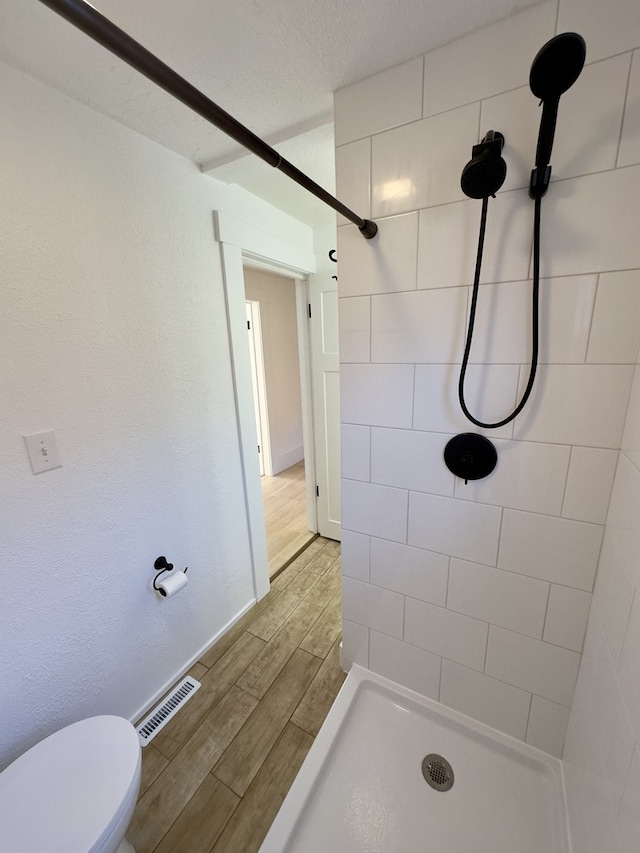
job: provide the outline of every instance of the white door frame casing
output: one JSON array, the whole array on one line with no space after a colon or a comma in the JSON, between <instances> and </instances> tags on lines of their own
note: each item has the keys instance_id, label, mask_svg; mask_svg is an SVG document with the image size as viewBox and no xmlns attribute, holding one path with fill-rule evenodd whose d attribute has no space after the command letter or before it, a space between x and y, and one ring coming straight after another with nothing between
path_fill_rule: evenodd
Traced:
<instances>
[{"instance_id":1,"label":"white door frame casing","mask_svg":"<svg viewBox=\"0 0 640 853\"><path fill-rule=\"evenodd\" d=\"M255 451L257 439L253 402L249 348L246 333L246 315L243 264L275 269L296 279L296 294L300 293L300 280L316 271L315 254L275 237L220 211L214 211L215 236L220 246L227 315L241 460L244 482L248 532L253 574L255 599L260 600L269 590L269 578L267 545L258 458ZM305 424L309 415L303 403L303 430L306 449L310 425L310 421ZM301 375L306 369L301 357ZM308 396L302 387L303 400Z\"/></svg>"},{"instance_id":2,"label":"white door frame casing","mask_svg":"<svg viewBox=\"0 0 640 853\"><path fill-rule=\"evenodd\" d=\"M256 422L259 466L261 475L272 476L273 470L269 426L268 405L266 389L266 380L262 339L262 327L260 309L260 303L252 300L246 300L247 312L249 349L252 375L252 384Z\"/></svg>"}]
</instances>

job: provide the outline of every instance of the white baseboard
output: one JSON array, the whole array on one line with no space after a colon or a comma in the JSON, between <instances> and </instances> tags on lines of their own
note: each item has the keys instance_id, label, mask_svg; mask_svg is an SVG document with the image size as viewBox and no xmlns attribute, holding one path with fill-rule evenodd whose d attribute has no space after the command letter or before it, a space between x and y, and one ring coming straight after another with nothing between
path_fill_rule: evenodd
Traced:
<instances>
[{"instance_id":1,"label":"white baseboard","mask_svg":"<svg viewBox=\"0 0 640 853\"><path fill-rule=\"evenodd\" d=\"M256 600L253 599L235 616L184 665L133 715L129 719L134 725L145 716L145 714L159 702L202 656L220 639L256 604Z\"/></svg>"},{"instance_id":2,"label":"white baseboard","mask_svg":"<svg viewBox=\"0 0 640 853\"><path fill-rule=\"evenodd\" d=\"M272 468L274 476L301 461L304 459L304 449L302 445L280 454L272 454Z\"/></svg>"}]
</instances>

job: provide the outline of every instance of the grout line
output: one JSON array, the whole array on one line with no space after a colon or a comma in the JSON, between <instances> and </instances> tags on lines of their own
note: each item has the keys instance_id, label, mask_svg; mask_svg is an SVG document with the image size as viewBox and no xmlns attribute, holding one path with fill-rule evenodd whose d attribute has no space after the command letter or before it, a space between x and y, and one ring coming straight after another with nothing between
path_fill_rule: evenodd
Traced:
<instances>
[{"instance_id":1,"label":"grout line","mask_svg":"<svg viewBox=\"0 0 640 853\"><path fill-rule=\"evenodd\" d=\"M501 545L502 541L502 533L504 521L504 515L506 507L502 505L501 510L500 519L498 531L498 538L497 543L498 545L496 553L495 564L495 568L499 568L499 562Z\"/></svg>"},{"instance_id":2,"label":"grout line","mask_svg":"<svg viewBox=\"0 0 640 853\"><path fill-rule=\"evenodd\" d=\"M588 360L594 323L600 288L601 277L602 273L596 273L596 285L595 287L589 327L586 342L586 347L584 359L584 364L591 364Z\"/></svg>"},{"instance_id":3,"label":"grout line","mask_svg":"<svg viewBox=\"0 0 640 853\"><path fill-rule=\"evenodd\" d=\"M565 503L567 495L568 485L571 469L571 464L574 450L574 446L571 446L570 449L567 469L565 478L562 498L560 508L560 516L558 517L564 518L564 511Z\"/></svg>"},{"instance_id":4,"label":"grout line","mask_svg":"<svg viewBox=\"0 0 640 853\"><path fill-rule=\"evenodd\" d=\"M553 582L549 581L549 587L546 604L544 618L542 624L542 632L540 638L540 642L545 642L543 638L544 638L550 602L551 594L551 589L553 585Z\"/></svg>"},{"instance_id":5,"label":"grout line","mask_svg":"<svg viewBox=\"0 0 640 853\"><path fill-rule=\"evenodd\" d=\"M415 428L416 395L417 366L415 363L413 366L412 399L411 426L411 430Z\"/></svg>"},{"instance_id":6,"label":"grout line","mask_svg":"<svg viewBox=\"0 0 640 853\"><path fill-rule=\"evenodd\" d=\"M369 328L369 363L372 363L372 350L373 328L373 295L368 295L367 300L368 298Z\"/></svg>"},{"instance_id":7,"label":"grout line","mask_svg":"<svg viewBox=\"0 0 640 853\"><path fill-rule=\"evenodd\" d=\"M620 157L620 151L624 126L626 117L629 100L629 95L632 71L634 62L634 51L631 51L627 79L623 109L621 118L616 151L615 166L618 169Z\"/></svg>"},{"instance_id":8,"label":"grout line","mask_svg":"<svg viewBox=\"0 0 640 853\"><path fill-rule=\"evenodd\" d=\"M368 136L369 144L369 185L368 190L369 212L369 218L373 218L373 136Z\"/></svg>"},{"instance_id":9,"label":"grout line","mask_svg":"<svg viewBox=\"0 0 640 853\"><path fill-rule=\"evenodd\" d=\"M485 645L485 650L482 670L482 674L486 674L486 670L488 654L489 637L491 629L491 623L487 623L488 628L487 633Z\"/></svg>"},{"instance_id":10,"label":"grout line","mask_svg":"<svg viewBox=\"0 0 640 853\"><path fill-rule=\"evenodd\" d=\"M451 556L449 556L447 561L446 578L445 609L451 609L449 606L450 579L451 575Z\"/></svg>"},{"instance_id":11,"label":"grout line","mask_svg":"<svg viewBox=\"0 0 640 853\"><path fill-rule=\"evenodd\" d=\"M527 721L525 729L524 741L526 744L529 731L529 727L531 720L531 716L533 701L533 693L531 692L530 696L528 713L527 716Z\"/></svg>"}]
</instances>

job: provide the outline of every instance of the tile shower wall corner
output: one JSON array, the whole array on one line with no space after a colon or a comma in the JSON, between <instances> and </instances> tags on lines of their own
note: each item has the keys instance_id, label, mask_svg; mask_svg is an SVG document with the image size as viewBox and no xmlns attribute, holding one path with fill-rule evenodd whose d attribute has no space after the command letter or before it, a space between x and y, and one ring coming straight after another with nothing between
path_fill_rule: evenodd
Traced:
<instances>
[{"instance_id":1,"label":"tile shower wall corner","mask_svg":"<svg viewBox=\"0 0 640 853\"><path fill-rule=\"evenodd\" d=\"M624 632L619 621L640 619L640 608L627 601L640 581L640 473L640 381L633 376L640 342L640 243L636 237L640 212L640 15L635 0L617 0L605 7L596 0L550 0L336 93L338 191L378 219L379 235L367 242L352 225L339 225L342 392L345 661L357 661L555 755L562 753L616 466L618 474L595 592L632 724L640 717L640 680L632 666L640 652L640 630ZM499 464L490 477L465 486L446 470L441 455L449 436L474 430L459 411L457 385L476 250L480 204L460 194L460 175L474 144L491 127L505 132L509 182L490 205L477 327L466 384L469 406L484 420L497 420L513 409L527 380L530 348L532 208L525 186L532 163L539 111L527 88L530 63L540 46L557 31L585 31L589 59L580 83L560 103L552 185L543 204L540 368L532 401L515 423L489 433L498 446ZM626 736L601 748L610 773L631 759ZM628 790L615 794L628 815L624 831L630 836L629 799L640 776L637 757ZM580 701L601 689L606 679L579 693Z\"/></svg>"}]
</instances>

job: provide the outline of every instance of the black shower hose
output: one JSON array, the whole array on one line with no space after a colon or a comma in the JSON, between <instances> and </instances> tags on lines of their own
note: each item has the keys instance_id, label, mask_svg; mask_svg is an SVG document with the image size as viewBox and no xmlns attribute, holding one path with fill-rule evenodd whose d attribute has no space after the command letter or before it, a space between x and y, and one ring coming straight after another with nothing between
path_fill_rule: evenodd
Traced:
<instances>
[{"instance_id":1,"label":"black shower hose","mask_svg":"<svg viewBox=\"0 0 640 853\"><path fill-rule=\"evenodd\" d=\"M459 401L462 409L467 418L478 427L489 429L499 428L512 421L522 410L526 404L532 391L538 364L539 334L539 296L541 196L536 196L534 202L533 260L532 311L532 347L530 372L526 388L520 402L510 415L496 423L486 423L476 419L469 411L464 400L464 383L471 348L478 297L488 205L488 197L483 198L478 246L468 329L458 388Z\"/></svg>"}]
</instances>

